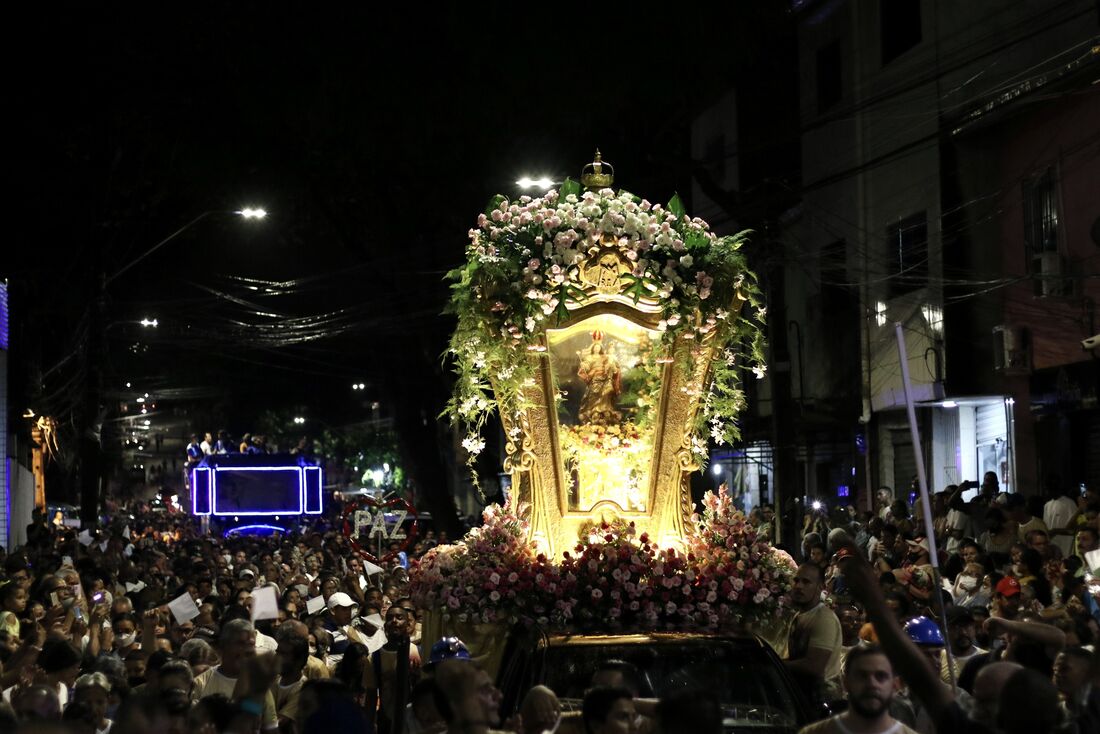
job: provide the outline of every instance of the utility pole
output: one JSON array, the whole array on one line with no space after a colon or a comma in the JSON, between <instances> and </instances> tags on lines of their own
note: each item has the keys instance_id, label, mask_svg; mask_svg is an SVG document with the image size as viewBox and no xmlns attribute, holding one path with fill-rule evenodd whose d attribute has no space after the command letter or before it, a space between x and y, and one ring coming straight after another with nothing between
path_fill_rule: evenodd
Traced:
<instances>
[{"instance_id":1,"label":"utility pole","mask_svg":"<svg viewBox=\"0 0 1100 734\"><path fill-rule=\"evenodd\" d=\"M107 322L106 317L106 278L97 253L94 270L95 278L91 295L87 337L85 343L85 388L79 435L80 470L79 475L81 524L83 528L93 527L98 523L100 500L101 477L103 472L102 441L102 408L103 378L107 354L106 341Z\"/></svg>"},{"instance_id":2,"label":"utility pole","mask_svg":"<svg viewBox=\"0 0 1100 734\"><path fill-rule=\"evenodd\" d=\"M777 521L775 543L785 543L792 548L797 547L797 515L793 515L794 522L788 522L787 504L799 495L793 490L797 481L795 469L796 455L791 390L791 363L788 338L788 323L785 294L784 244L780 241L772 239L767 246L770 257L767 273L768 337L771 361L769 368L772 404L771 441L772 445L773 499Z\"/></svg>"}]
</instances>

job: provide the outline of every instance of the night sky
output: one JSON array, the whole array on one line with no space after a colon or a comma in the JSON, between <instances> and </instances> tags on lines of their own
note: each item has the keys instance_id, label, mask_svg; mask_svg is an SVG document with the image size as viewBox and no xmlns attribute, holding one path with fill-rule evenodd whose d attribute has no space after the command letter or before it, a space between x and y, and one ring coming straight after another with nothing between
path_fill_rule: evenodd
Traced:
<instances>
[{"instance_id":1,"label":"night sky","mask_svg":"<svg viewBox=\"0 0 1100 734\"><path fill-rule=\"evenodd\" d=\"M776 37L790 32L784 3L749 3L678 18L674 6L617 5L603 12L579 5L544 5L520 13L514 5L427 7L334 13L270 3L109 7L54 6L9 27L9 113L17 201L8 222L3 270L13 289L13 391L34 394L26 375L44 371L82 344L82 328L100 271L109 275L203 212L263 205L272 215L261 224L213 213L107 286L108 383L117 389L127 378L158 389L212 389L236 433L260 407L301 402L343 421L351 381L369 380L373 395L399 404L398 423L413 427L438 414L449 388L441 356L452 322L441 315L446 296L443 274L461 261L466 232L493 193L518 194L513 182L522 175L576 176L598 146L618 170L617 184L660 202L692 187L688 132L693 115L734 84L765 81L775 63ZM45 386L57 409L67 408L63 368ZM133 322L150 314L162 323L155 336L144 333ZM255 280L288 282L267 292ZM149 348L137 354L127 350L139 340ZM287 337L325 337L293 344Z\"/></svg>"}]
</instances>

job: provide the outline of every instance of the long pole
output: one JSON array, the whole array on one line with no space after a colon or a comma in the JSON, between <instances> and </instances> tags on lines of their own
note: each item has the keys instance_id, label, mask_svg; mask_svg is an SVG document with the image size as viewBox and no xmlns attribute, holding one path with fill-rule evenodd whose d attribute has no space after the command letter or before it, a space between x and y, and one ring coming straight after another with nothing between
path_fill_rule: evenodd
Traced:
<instances>
[{"instance_id":1,"label":"long pole","mask_svg":"<svg viewBox=\"0 0 1100 734\"><path fill-rule=\"evenodd\" d=\"M938 549L936 540L922 448L912 395L907 353L904 337L903 324L895 321L895 328L903 387L920 492L922 501L922 512L933 572L934 590L942 628L946 633L948 628L942 590L942 581L939 568ZM947 658L952 688L956 680L954 657L948 639L944 647Z\"/></svg>"}]
</instances>

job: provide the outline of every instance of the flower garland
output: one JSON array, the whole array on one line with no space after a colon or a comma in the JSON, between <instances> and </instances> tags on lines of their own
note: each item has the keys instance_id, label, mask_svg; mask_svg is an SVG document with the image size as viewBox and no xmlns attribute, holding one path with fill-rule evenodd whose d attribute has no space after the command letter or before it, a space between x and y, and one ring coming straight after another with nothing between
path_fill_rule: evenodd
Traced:
<instances>
[{"instance_id":1,"label":"flower garland","mask_svg":"<svg viewBox=\"0 0 1100 734\"><path fill-rule=\"evenodd\" d=\"M630 522L594 523L583 530L580 542L555 565L526 541L525 508L492 505L485 510L482 527L472 530L461 543L433 548L412 568L410 595L418 606L439 611L462 622L525 622L553 628L584 631L643 629L715 631L727 626L742 626L772 621L789 609L789 594L796 568L793 558L759 538L727 496L706 493L701 514L693 516L687 553L660 548Z\"/></svg>"},{"instance_id":2,"label":"flower garland","mask_svg":"<svg viewBox=\"0 0 1100 734\"><path fill-rule=\"evenodd\" d=\"M484 509L482 526L469 531L463 540L456 544L437 546L426 553L415 566L410 581L410 596L422 608L443 610L447 616L453 615L458 621L479 623L530 621L549 624L553 615L555 620L567 619L572 611L561 598L559 573L527 538L528 523L522 516L526 507L509 506L490 505Z\"/></svg>"},{"instance_id":3,"label":"flower garland","mask_svg":"<svg viewBox=\"0 0 1100 734\"><path fill-rule=\"evenodd\" d=\"M707 440L730 443L740 437L735 418L746 403L740 384L746 368L763 378L765 369L762 326L766 313L760 289L740 250L749 232L718 238L701 218L689 218L677 196L664 208L621 190L582 191L580 185L570 180L539 198L524 196L515 201L495 196L470 232L465 264L447 274L452 290L449 311L459 319L449 347L458 377L445 413L467 428L463 444L471 465L485 445L479 433L489 413L498 409L515 424L524 407L523 389L534 384L533 368L527 354L538 350L541 328L567 319L570 306L586 302L579 266L606 235L619 242L634 269L622 276L625 296L656 299L661 307L659 327L668 351L681 335L700 337L713 333L717 346L711 386L702 399L694 445L699 456L705 460ZM738 295L751 305L743 314L729 311ZM735 358L739 349L747 349L747 361L739 362Z\"/></svg>"},{"instance_id":4,"label":"flower garland","mask_svg":"<svg viewBox=\"0 0 1100 734\"><path fill-rule=\"evenodd\" d=\"M735 508L729 494L708 492L703 497L703 513L692 515L693 534L689 536L688 547L697 567L696 589L705 592L701 600L709 605L708 611L717 617L719 622L748 623L774 616L779 611L789 608L789 596L797 566L792 557L783 550L774 547L749 524L744 514Z\"/></svg>"}]
</instances>

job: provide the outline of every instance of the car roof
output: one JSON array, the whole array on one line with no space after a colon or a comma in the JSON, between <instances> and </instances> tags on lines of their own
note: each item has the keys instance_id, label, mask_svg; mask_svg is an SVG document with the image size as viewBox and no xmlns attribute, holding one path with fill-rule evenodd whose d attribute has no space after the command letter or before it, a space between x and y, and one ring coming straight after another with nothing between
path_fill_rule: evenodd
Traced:
<instances>
[{"instance_id":1,"label":"car roof","mask_svg":"<svg viewBox=\"0 0 1100 734\"><path fill-rule=\"evenodd\" d=\"M564 646L649 645L674 644L713 644L717 642L727 642L742 646L760 646L764 644L759 638L748 633L699 633L677 632L647 632L624 634L581 634L577 635L555 634L546 636L546 644L551 647Z\"/></svg>"}]
</instances>

